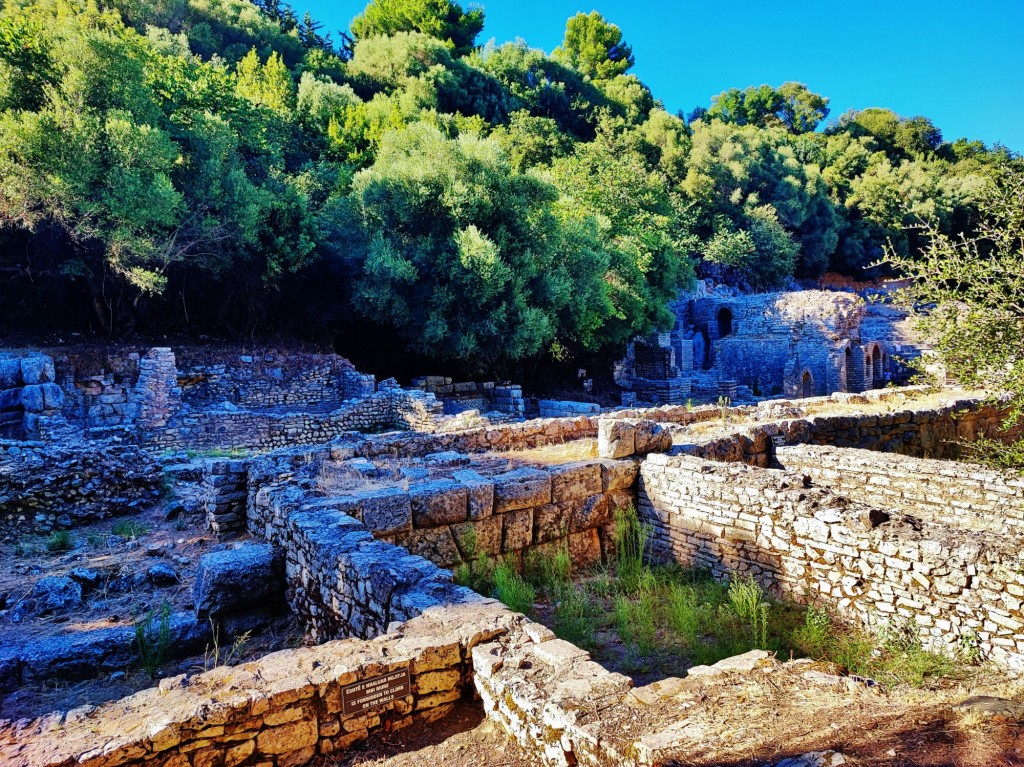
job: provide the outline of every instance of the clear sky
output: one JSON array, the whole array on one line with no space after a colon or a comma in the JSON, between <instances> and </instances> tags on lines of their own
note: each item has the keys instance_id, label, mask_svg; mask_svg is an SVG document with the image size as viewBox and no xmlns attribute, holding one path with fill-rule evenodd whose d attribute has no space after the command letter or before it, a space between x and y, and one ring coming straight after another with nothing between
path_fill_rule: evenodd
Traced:
<instances>
[{"instance_id":1,"label":"clear sky","mask_svg":"<svg viewBox=\"0 0 1024 767\"><path fill-rule=\"evenodd\" d=\"M712 96L731 87L799 81L831 99L831 118L851 108L887 107L904 116L923 115L933 120L948 141L964 136L1024 152L1024 0L738 0L654 2L635 0L489 0L481 2L487 18L479 43L495 38L499 43L522 37L529 45L551 51L561 40L566 19L579 11L597 10L621 27L636 56L634 72L672 112L709 104ZM364 8L366 1L293 0L297 12L308 10L334 35Z\"/></svg>"}]
</instances>

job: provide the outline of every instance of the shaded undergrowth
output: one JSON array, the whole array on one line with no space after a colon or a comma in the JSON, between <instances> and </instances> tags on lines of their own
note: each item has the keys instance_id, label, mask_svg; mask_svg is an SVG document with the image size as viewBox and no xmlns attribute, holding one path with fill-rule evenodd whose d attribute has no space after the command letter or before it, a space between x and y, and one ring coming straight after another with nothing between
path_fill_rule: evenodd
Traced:
<instances>
[{"instance_id":1,"label":"shaded undergrowth","mask_svg":"<svg viewBox=\"0 0 1024 767\"><path fill-rule=\"evenodd\" d=\"M750 575L737 575L723 583L707 571L651 563L647 555L650 530L630 507L617 512L614 531L615 556L606 564L580 572L575 569L566 545L530 550L519 568L513 561L496 560L480 550L473 532L459 543L468 562L456 569L456 580L550 626L558 636L590 651L606 667L643 679L683 675L694 665L708 665L755 648L772 651L782 659L807 657L836 664L849 673L871 678L887 686L928 686L958 674L964 665L978 661L966 647L957 660L924 649L911 626L891 626L873 635L842 622L820 607L809 607L773 597Z\"/></svg>"}]
</instances>

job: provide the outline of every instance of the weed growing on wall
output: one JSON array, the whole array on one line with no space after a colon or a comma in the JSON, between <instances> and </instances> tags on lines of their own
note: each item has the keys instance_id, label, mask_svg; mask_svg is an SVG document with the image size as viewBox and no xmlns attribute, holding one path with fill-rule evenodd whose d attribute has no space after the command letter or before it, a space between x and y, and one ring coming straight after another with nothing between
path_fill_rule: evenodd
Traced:
<instances>
[{"instance_id":1,"label":"weed growing on wall","mask_svg":"<svg viewBox=\"0 0 1024 767\"><path fill-rule=\"evenodd\" d=\"M533 610L536 599L536 592L533 586L529 583L508 562L501 562L495 570L495 589L497 597L501 601L513 611L529 615Z\"/></svg>"}]
</instances>

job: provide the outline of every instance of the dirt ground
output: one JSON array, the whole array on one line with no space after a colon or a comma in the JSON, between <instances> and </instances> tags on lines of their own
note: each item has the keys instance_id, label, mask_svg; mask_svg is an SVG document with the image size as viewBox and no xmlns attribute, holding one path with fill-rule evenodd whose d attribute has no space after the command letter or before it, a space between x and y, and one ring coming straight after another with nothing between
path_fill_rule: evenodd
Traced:
<instances>
[{"instance_id":1,"label":"dirt ground","mask_svg":"<svg viewBox=\"0 0 1024 767\"><path fill-rule=\"evenodd\" d=\"M438 722L414 725L408 728L374 738L362 746L341 755L321 758L313 762L311 767L542 767L543 763L537 755L525 751L495 723L485 719L479 706L466 702L460 702L449 716Z\"/></svg>"}]
</instances>

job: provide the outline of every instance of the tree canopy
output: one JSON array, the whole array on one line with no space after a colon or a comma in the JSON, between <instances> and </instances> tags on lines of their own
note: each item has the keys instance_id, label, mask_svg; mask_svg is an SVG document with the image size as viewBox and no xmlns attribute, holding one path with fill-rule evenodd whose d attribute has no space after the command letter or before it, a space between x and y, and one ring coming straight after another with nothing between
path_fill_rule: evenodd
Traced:
<instances>
[{"instance_id":1,"label":"tree canopy","mask_svg":"<svg viewBox=\"0 0 1024 767\"><path fill-rule=\"evenodd\" d=\"M455 361L466 369L491 370L546 355L611 354L636 334L668 326L668 302L696 276L711 275L748 288L771 289L831 269L862 277L891 248L895 258L916 262L939 234L952 239L983 234L990 188L1022 161L1004 149L965 139L947 143L931 121L874 108L848 113L825 126L829 100L799 83L728 90L687 119L669 112L630 70L635 60L622 30L595 12L569 18L562 44L551 55L518 41L477 47L484 12L449 0L373 0L336 45L311 16L300 16L280 0L12 0L0 7L0 332L211 333L240 337L264 332L330 337L368 326L414 353ZM935 233L907 227L924 217Z\"/></svg>"}]
</instances>

